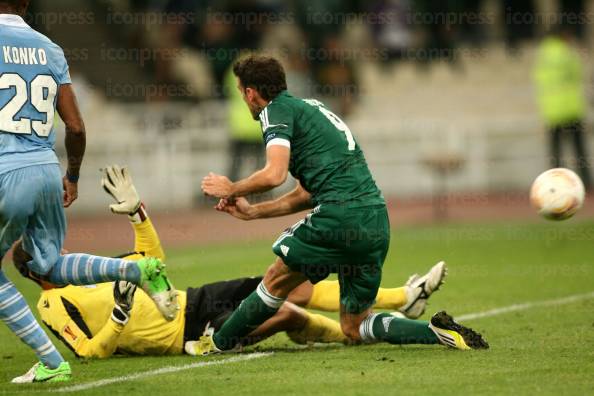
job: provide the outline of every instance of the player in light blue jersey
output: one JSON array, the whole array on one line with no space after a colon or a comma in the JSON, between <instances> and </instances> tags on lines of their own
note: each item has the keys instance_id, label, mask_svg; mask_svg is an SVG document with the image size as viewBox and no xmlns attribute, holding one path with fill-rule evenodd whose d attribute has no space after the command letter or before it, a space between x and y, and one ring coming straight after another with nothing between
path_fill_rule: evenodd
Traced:
<instances>
[{"instance_id":1,"label":"player in light blue jersey","mask_svg":"<svg viewBox=\"0 0 594 396\"><path fill-rule=\"evenodd\" d=\"M67 63L62 49L46 37L29 27L22 18L30 0L0 0L0 260L17 240L22 239L22 253L30 258L27 265L32 276L62 285L70 284L79 285L121 280L127 280L140 286L153 300L166 319L173 320L177 314L178 307L175 288L168 282L162 261L147 257L137 262L78 254L60 255L67 225L63 207L69 207L77 198L77 185L86 142L84 125L71 84ZM13 379L14 383L67 381L71 378L71 369L36 321L23 297L0 269L0 318L19 338L33 349L40 361L24 375ZM66 125L66 148L69 168L63 178L54 147L56 136L53 125L56 110ZM128 213L139 213L140 203L125 197L119 197L119 204L111 209ZM121 178L123 174L113 173L110 178ZM127 321L126 315L122 315L115 320Z\"/></svg>"}]
</instances>

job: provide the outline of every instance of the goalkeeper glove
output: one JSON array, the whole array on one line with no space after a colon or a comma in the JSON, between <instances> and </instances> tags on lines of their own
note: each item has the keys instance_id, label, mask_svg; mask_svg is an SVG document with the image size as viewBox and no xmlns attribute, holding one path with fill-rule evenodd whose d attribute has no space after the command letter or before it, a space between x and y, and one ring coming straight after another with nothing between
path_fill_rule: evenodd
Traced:
<instances>
[{"instance_id":1,"label":"goalkeeper glove","mask_svg":"<svg viewBox=\"0 0 594 396\"><path fill-rule=\"evenodd\" d=\"M132 309L134 300L134 296L137 286L129 282L120 281L118 282L114 282L114 297L115 305L111 317L114 322L121 325L126 325L130 318L130 313Z\"/></svg>"},{"instance_id":2,"label":"goalkeeper glove","mask_svg":"<svg viewBox=\"0 0 594 396\"><path fill-rule=\"evenodd\" d=\"M111 204L110 208L113 213L131 215L137 212L141 205L140 198L135 188L129 172L127 168L121 168L117 165L112 165L105 168L101 183L105 191L113 197L117 202L117 204Z\"/></svg>"}]
</instances>

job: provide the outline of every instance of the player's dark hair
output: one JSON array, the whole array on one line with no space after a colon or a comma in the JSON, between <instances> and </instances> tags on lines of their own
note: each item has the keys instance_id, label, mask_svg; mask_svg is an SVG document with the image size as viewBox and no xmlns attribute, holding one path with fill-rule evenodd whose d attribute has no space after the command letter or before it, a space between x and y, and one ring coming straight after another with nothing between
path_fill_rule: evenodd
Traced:
<instances>
[{"instance_id":1,"label":"player's dark hair","mask_svg":"<svg viewBox=\"0 0 594 396\"><path fill-rule=\"evenodd\" d=\"M28 262L32 260L32 258L29 254L25 252L23 248L22 241L18 241L13 250L13 262L15 267L23 277L27 278L33 281L43 288L56 287L51 281L47 275L39 275L32 272L28 267ZM0 0L0 4L2 1Z\"/></svg>"},{"instance_id":2,"label":"player's dark hair","mask_svg":"<svg viewBox=\"0 0 594 396\"><path fill-rule=\"evenodd\" d=\"M12 14L13 13L21 15L25 12L28 5L28 0L0 0L0 7L2 7L2 11Z\"/></svg>"},{"instance_id":3,"label":"player's dark hair","mask_svg":"<svg viewBox=\"0 0 594 396\"><path fill-rule=\"evenodd\" d=\"M14 7L19 7L23 1L24 0L0 0L0 4L3 4L8 5Z\"/></svg>"},{"instance_id":4,"label":"player's dark hair","mask_svg":"<svg viewBox=\"0 0 594 396\"><path fill-rule=\"evenodd\" d=\"M35 282L42 287L41 280L34 276L27 266L27 262L32 258L22 251L22 246L20 251L18 248L14 248L13 258L13 262L15 267L23 277L27 278ZM21 250L23 254L18 254ZM20 246L20 244L16 246Z\"/></svg>"},{"instance_id":5,"label":"player's dark hair","mask_svg":"<svg viewBox=\"0 0 594 396\"><path fill-rule=\"evenodd\" d=\"M278 60L272 57L256 55L250 55L236 61L233 66L233 74L238 77L241 84L244 88L252 88L256 90L262 98L269 101L275 98L281 92L287 89L286 77L284 69Z\"/></svg>"}]
</instances>

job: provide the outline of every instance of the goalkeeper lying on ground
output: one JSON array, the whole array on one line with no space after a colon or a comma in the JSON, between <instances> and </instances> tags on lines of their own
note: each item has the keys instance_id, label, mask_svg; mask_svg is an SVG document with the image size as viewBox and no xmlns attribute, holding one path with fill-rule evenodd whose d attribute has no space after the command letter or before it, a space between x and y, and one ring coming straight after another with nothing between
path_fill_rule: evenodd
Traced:
<instances>
[{"instance_id":1,"label":"goalkeeper lying on ground","mask_svg":"<svg viewBox=\"0 0 594 396\"><path fill-rule=\"evenodd\" d=\"M218 329L244 299L254 291L262 280L261 276L208 284L179 293L179 304L185 315L178 315L174 321L166 321L146 294L127 282L106 283L90 286L69 286L58 288L30 271L25 264L28 258L19 244L14 251L14 264L23 275L39 284L43 289L37 305L43 321L53 333L80 357L108 358L115 353L141 355L194 354L194 343L206 332ZM301 307L327 311L339 311L339 286L337 281L323 281L314 286L307 282L294 291L278 313L259 327L243 343L252 344L276 333L286 331L292 340L299 343L314 342L346 342L339 323L324 316L310 313ZM109 166L102 182L105 189L119 202L110 206L113 213L128 214L135 234L134 252L120 256L133 261L146 255L163 259L165 255L155 229L134 187L127 170ZM396 310L410 318L417 318L424 312L428 298L441 284L446 274L445 262L436 265L424 276L413 275L404 287L392 289L380 289L375 308Z\"/></svg>"}]
</instances>

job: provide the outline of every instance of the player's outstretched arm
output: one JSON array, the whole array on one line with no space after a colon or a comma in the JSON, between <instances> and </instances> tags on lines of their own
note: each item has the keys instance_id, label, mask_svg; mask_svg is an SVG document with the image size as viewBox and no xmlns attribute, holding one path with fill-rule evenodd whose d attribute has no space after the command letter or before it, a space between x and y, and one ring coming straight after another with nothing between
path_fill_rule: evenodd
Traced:
<instances>
[{"instance_id":1,"label":"player's outstretched arm","mask_svg":"<svg viewBox=\"0 0 594 396\"><path fill-rule=\"evenodd\" d=\"M305 190L299 183L294 190L284 195L277 199L260 203L252 206L246 199L242 197L234 199L222 199L215 208L220 211L226 212L237 218L244 220L250 220L277 217L283 216L309 209L313 207L310 193Z\"/></svg>"},{"instance_id":2,"label":"player's outstretched arm","mask_svg":"<svg viewBox=\"0 0 594 396\"><path fill-rule=\"evenodd\" d=\"M101 182L103 188L117 203L109 205L111 212L119 214L126 214L132 216L138 211L141 205L141 201L139 196L133 183L132 177L127 167L121 167L117 165L108 165L103 171L103 175Z\"/></svg>"},{"instance_id":3,"label":"player's outstretched arm","mask_svg":"<svg viewBox=\"0 0 594 396\"><path fill-rule=\"evenodd\" d=\"M58 112L66 127L66 134L65 143L68 161L68 166L66 174L64 178L64 206L68 207L78 198L78 180L86 146L86 132L83 120L71 84L60 85L58 97L57 106Z\"/></svg>"},{"instance_id":4,"label":"player's outstretched arm","mask_svg":"<svg viewBox=\"0 0 594 396\"><path fill-rule=\"evenodd\" d=\"M146 210L134 185L131 173L126 167L122 168L117 165L110 165L103 169L104 174L101 181L102 187L117 203L110 205L110 210L114 213L127 215L131 223L134 230L135 238L134 252L139 254L126 257L126 259L133 260L137 260L141 252L147 256L159 258L161 260L165 261L165 255L157 232Z\"/></svg>"},{"instance_id":5,"label":"player's outstretched arm","mask_svg":"<svg viewBox=\"0 0 594 396\"><path fill-rule=\"evenodd\" d=\"M234 183L230 181L227 177L211 173L203 179L201 187L204 193L207 195L219 198L230 198L246 196L250 194L265 192L279 186L284 183L287 177L290 157L290 149L286 147L277 145L273 145L266 150L267 162L264 168L254 173L247 178Z\"/></svg>"}]
</instances>

